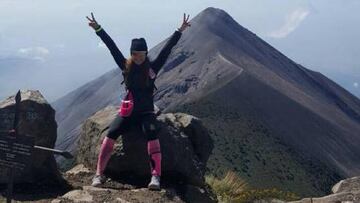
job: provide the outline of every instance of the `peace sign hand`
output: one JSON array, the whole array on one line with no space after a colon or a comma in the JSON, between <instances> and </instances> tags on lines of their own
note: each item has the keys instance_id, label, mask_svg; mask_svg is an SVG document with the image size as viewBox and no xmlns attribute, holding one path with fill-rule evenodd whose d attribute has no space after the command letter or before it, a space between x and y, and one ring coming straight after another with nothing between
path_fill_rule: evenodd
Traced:
<instances>
[{"instance_id":1,"label":"peace sign hand","mask_svg":"<svg viewBox=\"0 0 360 203\"><path fill-rule=\"evenodd\" d=\"M188 22L189 18L189 16L188 14L186 18L186 14L184 12L183 21L183 22L180 28L177 29L181 32L185 30L186 28L191 26L192 25Z\"/></svg>"},{"instance_id":2,"label":"peace sign hand","mask_svg":"<svg viewBox=\"0 0 360 203\"><path fill-rule=\"evenodd\" d=\"M88 23L90 27L91 27L95 30L99 28L100 26L95 19L95 18L92 12L91 13L92 18L89 18L87 15L86 17L89 21L89 23Z\"/></svg>"}]
</instances>

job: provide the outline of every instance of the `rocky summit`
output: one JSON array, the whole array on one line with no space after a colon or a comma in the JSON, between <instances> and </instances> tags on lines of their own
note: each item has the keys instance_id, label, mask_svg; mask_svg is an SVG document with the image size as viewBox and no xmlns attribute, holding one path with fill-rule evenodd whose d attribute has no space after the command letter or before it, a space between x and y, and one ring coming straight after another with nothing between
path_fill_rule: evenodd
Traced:
<instances>
[{"instance_id":1,"label":"rocky summit","mask_svg":"<svg viewBox=\"0 0 360 203\"><path fill-rule=\"evenodd\" d=\"M108 178L107 182L100 188L91 187L91 181L95 173L97 158L102 139L107 132L108 126L118 112L117 107L109 106L91 116L83 124L76 157L68 163L77 164L69 171L61 173L59 172L53 155L43 151L34 150L33 157L29 162L31 167L27 170L17 172L12 199L19 201L46 202L186 202L216 202L216 198L211 189L205 182L206 163L213 149L213 143L206 129L198 118L182 113L162 114L158 116L162 129L159 136L162 147L163 159L163 165L162 186L160 191L148 191L147 186L150 175L149 158L146 151L147 140L140 129L136 127L119 138L114 152L105 172ZM38 91L27 91L21 93L19 134L35 137L35 145L53 148L56 137L56 123L54 117L54 111ZM14 118L14 95L1 103L0 114L2 118L1 129L11 129ZM1 167L0 201L5 201L9 170Z\"/></svg>"}]
</instances>

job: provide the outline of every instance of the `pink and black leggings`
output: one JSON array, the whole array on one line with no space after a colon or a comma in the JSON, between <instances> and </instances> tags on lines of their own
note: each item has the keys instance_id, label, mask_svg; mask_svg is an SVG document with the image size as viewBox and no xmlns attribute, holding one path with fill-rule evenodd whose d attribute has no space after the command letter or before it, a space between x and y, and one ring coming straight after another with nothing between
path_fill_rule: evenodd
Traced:
<instances>
[{"instance_id":1,"label":"pink and black leggings","mask_svg":"<svg viewBox=\"0 0 360 203\"><path fill-rule=\"evenodd\" d=\"M107 137L111 138L111 139L115 140L129 130L133 125L140 127L145 135L146 135L148 141L158 139L157 134L159 130L159 121L157 121L156 116L156 115L152 113L148 113L148 114L139 115L127 117L122 117L118 114L117 116L111 124L108 132Z\"/></svg>"},{"instance_id":2,"label":"pink and black leggings","mask_svg":"<svg viewBox=\"0 0 360 203\"><path fill-rule=\"evenodd\" d=\"M154 175L161 176L161 150L159 140L157 135L160 129L159 121L156 120L156 115L152 113L147 113L149 114L137 115L139 116L122 117L118 115L111 124L107 135L104 139L102 143L101 149L99 154L97 168L97 175L102 175L104 170L111 155L115 141L118 137L128 131L133 125L140 127L146 136L148 141L147 146L148 153L150 158L151 174Z\"/></svg>"}]
</instances>

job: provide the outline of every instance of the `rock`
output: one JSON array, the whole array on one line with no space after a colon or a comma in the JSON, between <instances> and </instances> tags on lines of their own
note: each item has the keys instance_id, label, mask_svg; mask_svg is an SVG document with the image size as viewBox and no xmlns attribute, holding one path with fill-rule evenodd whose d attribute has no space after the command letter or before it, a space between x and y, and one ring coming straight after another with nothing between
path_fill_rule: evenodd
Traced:
<instances>
[{"instance_id":1,"label":"rock","mask_svg":"<svg viewBox=\"0 0 360 203\"><path fill-rule=\"evenodd\" d=\"M202 188L191 185L186 185L185 188L184 194L184 198L186 201L187 202L196 202L209 203L213 203L217 202L217 200L216 195L212 194L212 195L206 190Z\"/></svg>"},{"instance_id":2,"label":"rock","mask_svg":"<svg viewBox=\"0 0 360 203\"><path fill-rule=\"evenodd\" d=\"M78 164L80 165L77 165L71 169L67 171L66 172L67 175L77 175L81 173L90 173L90 169L86 168L83 164Z\"/></svg>"},{"instance_id":3,"label":"rock","mask_svg":"<svg viewBox=\"0 0 360 203\"><path fill-rule=\"evenodd\" d=\"M21 97L19 125L18 134L33 136L35 141L35 145L53 148L57 137L57 125L55 119L55 111L44 98L39 91L26 90L21 92ZM53 154L40 150L34 149L32 155L30 167L20 173L16 172L15 179L15 183L34 182L55 180L57 181L61 179ZM0 125L1 133L7 133L8 130L12 129L12 125L14 121L15 109L15 96L11 96L0 103ZM0 166L0 183L6 183L8 178L8 169Z\"/></svg>"},{"instance_id":4,"label":"rock","mask_svg":"<svg viewBox=\"0 0 360 203\"><path fill-rule=\"evenodd\" d=\"M182 113L177 113L175 114L169 113L162 116L159 116L159 120L163 122L180 130L181 134L186 136L190 139L193 146L196 150L194 151L202 163L206 163L210 155L211 151L213 147L213 143L210 138L205 135L209 135L207 129L203 126L200 120L194 116Z\"/></svg>"},{"instance_id":5,"label":"rock","mask_svg":"<svg viewBox=\"0 0 360 203\"><path fill-rule=\"evenodd\" d=\"M85 190L91 192L104 192L108 193L115 192L118 190L106 188L102 188L90 186L84 186L82 187L84 191Z\"/></svg>"},{"instance_id":6,"label":"rock","mask_svg":"<svg viewBox=\"0 0 360 203\"><path fill-rule=\"evenodd\" d=\"M332 203L344 202L342 203L349 202L360 202L360 177L354 177L348 179L342 180L333 186L332 189L333 194L326 196L322 197L310 198L305 198L301 200L297 201L293 201L292 203L329 203L334 202Z\"/></svg>"},{"instance_id":7,"label":"rock","mask_svg":"<svg viewBox=\"0 0 360 203\"><path fill-rule=\"evenodd\" d=\"M176 191L176 187L171 186L169 187L165 186L159 191L152 191L147 188L142 188L128 187L125 185L116 181L109 179L101 188L95 187L90 186L92 177L93 177L95 171L86 168L80 165L73 167L72 171L80 171L77 173L66 173L65 176L66 180L72 185L72 192L68 191L62 194L55 197L57 199L52 199L53 202L64 203L79 201L80 199L84 202L86 202L92 198L92 202L124 202L122 203L131 202L168 202L181 203L185 202L181 198L181 196ZM91 171L90 173L86 171Z\"/></svg>"},{"instance_id":8,"label":"rock","mask_svg":"<svg viewBox=\"0 0 360 203\"><path fill-rule=\"evenodd\" d=\"M120 203L131 203L127 201L120 198L117 198L116 201Z\"/></svg>"},{"instance_id":9,"label":"rock","mask_svg":"<svg viewBox=\"0 0 360 203\"><path fill-rule=\"evenodd\" d=\"M129 190L117 190L101 188L96 188L89 186L85 186L81 189L73 190L57 198L52 200L53 203L61 203L80 202L84 203L85 202L118 202L122 203L139 202L158 202L181 203L185 202L176 194L173 194L170 189L159 191L151 191L147 189L140 190L136 192Z\"/></svg>"},{"instance_id":10,"label":"rock","mask_svg":"<svg viewBox=\"0 0 360 203\"><path fill-rule=\"evenodd\" d=\"M360 191L360 177L353 177L348 179L342 180L333 186L332 191L334 193L349 192Z\"/></svg>"},{"instance_id":11,"label":"rock","mask_svg":"<svg viewBox=\"0 0 360 203\"><path fill-rule=\"evenodd\" d=\"M71 191L62 196L62 198L75 202L93 202L93 197L88 191L84 190L74 190L72 191Z\"/></svg>"},{"instance_id":12,"label":"rock","mask_svg":"<svg viewBox=\"0 0 360 203\"><path fill-rule=\"evenodd\" d=\"M271 199L267 200L256 200L252 203L286 203L284 201L276 199Z\"/></svg>"},{"instance_id":13,"label":"rock","mask_svg":"<svg viewBox=\"0 0 360 203\"><path fill-rule=\"evenodd\" d=\"M210 154L213 147L213 143L207 131L202 125L199 119L189 115L179 113L161 114L158 118L161 124L162 129L159 133L162 153L162 163L163 179L182 181L193 185L201 187L205 185L204 175L205 171L205 164ZM118 178L128 174L141 177L146 177L150 175L150 170L148 157L146 148L147 140L139 128L134 128L127 133L119 138L105 173L112 177ZM85 121L83 125L79 141L77 156L77 163L82 163L86 167L95 170L101 142L107 132L107 127L115 117L117 113L117 107L110 106L96 113Z\"/></svg>"},{"instance_id":14,"label":"rock","mask_svg":"<svg viewBox=\"0 0 360 203\"><path fill-rule=\"evenodd\" d=\"M352 203L356 203L360 202L360 192L351 193L349 192L341 192L343 193L338 193L322 197L316 198L306 198L299 201L294 201L290 203L339 203L346 202L348 201Z\"/></svg>"}]
</instances>

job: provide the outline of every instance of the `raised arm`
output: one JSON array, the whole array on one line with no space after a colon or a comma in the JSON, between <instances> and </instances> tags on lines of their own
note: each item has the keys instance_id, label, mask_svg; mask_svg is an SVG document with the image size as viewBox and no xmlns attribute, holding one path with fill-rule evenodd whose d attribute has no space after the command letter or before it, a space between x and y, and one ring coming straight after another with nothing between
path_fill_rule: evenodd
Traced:
<instances>
[{"instance_id":1,"label":"raised arm","mask_svg":"<svg viewBox=\"0 0 360 203\"><path fill-rule=\"evenodd\" d=\"M186 19L186 14L184 13L183 23L182 24L180 28L178 28L177 32L176 30L173 34L162 49L157 57L152 63L152 68L156 74L157 74L165 63L167 59L171 52L171 49L176 45L179 40L181 36L183 31L188 27L190 26L190 23L188 22L189 18L189 14Z\"/></svg>"},{"instance_id":2,"label":"raised arm","mask_svg":"<svg viewBox=\"0 0 360 203\"><path fill-rule=\"evenodd\" d=\"M157 57L152 63L152 68L156 74L158 73L161 68L165 63L167 59L171 52L171 50L177 43L180 38L182 33L179 31L175 31L171 37L166 43L164 47L162 49Z\"/></svg>"},{"instance_id":3,"label":"raised arm","mask_svg":"<svg viewBox=\"0 0 360 203\"><path fill-rule=\"evenodd\" d=\"M95 31L97 35L98 35L108 48L114 59L116 63L121 70L124 70L125 66L125 63L126 59L118 48L115 43L111 38L105 31L97 22L94 17L93 13L91 13L92 17L92 19L91 20L88 16L87 18L89 21L89 26L93 28Z\"/></svg>"}]
</instances>

